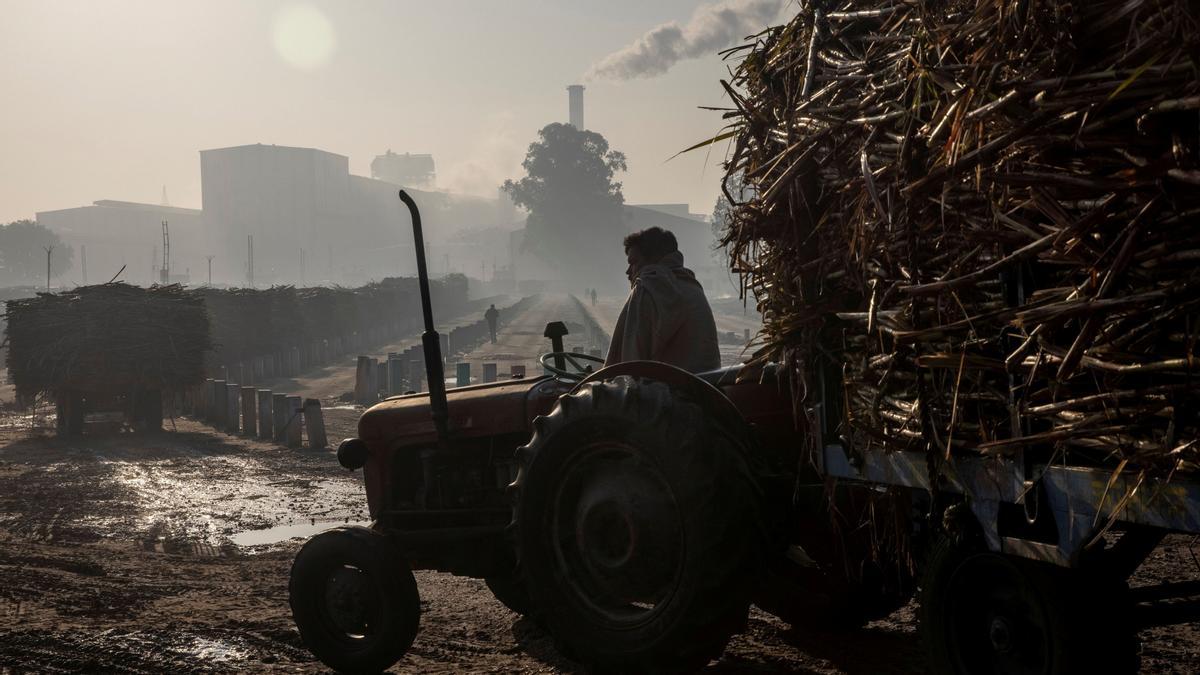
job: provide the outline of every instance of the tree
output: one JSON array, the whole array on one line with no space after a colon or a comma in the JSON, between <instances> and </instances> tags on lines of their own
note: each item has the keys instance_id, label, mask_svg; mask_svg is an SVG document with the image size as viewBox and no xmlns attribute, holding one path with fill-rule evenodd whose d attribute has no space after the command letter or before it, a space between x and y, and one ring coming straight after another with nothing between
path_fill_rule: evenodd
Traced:
<instances>
[{"instance_id":1,"label":"tree","mask_svg":"<svg viewBox=\"0 0 1200 675\"><path fill-rule=\"evenodd\" d=\"M718 243L713 250L713 259L723 266L728 266L730 261L726 248L718 244L723 240L730 225L733 209L748 200L752 195L750 186L746 186L742 172L737 172L723 178L722 192L717 198L711 218L711 225L714 238ZM733 197L734 203L730 202L729 196Z\"/></svg>"},{"instance_id":2,"label":"tree","mask_svg":"<svg viewBox=\"0 0 1200 675\"><path fill-rule=\"evenodd\" d=\"M72 248L64 244L58 235L34 221L28 219L15 221L0 227L0 264L4 281L10 284L27 284L40 285L46 282L46 248L53 247L51 255L51 277L58 277L72 269L74 253Z\"/></svg>"},{"instance_id":3,"label":"tree","mask_svg":"<svg viewBox=\"0 0 1200 675\"><path fill-rule=\"evenodd\" d=\"M527 175L519 180L506 180L502 187L515 203L530 211L526 223L525 248L565 272L569 270L573 281L591 285L621 279L622 275L612 269L613 261L622 255L621 242L625 232L621 183L614 181L615 173L626 170L626 159L623 153L610 149L606 139L598 133L576 129L569 124L552 123L538 131L538 139L530 145L523 165Z\"/></svg>"}]
</instances>

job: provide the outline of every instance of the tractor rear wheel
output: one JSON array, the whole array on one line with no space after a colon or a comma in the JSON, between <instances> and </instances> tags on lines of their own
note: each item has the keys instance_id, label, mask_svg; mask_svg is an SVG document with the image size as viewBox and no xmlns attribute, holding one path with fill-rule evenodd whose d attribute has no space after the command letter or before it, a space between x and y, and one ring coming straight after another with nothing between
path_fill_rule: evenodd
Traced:
<instances>
[{"instance_id":1,"label":"tractor rear wheel","mask_svg":"<svg viewBox=\"0 0 1200 675\"><path fill-rule=\"evenodd\" d=\"M386 536L364 527L339 527L314 536L302 547L293 564L289 585L289 598L294 620L305 644L322 663L339 672L356 673L382 672L399 660L412 644L419 626L420 600L411 568Z\"/></svg>"},{"instance_id":2,"label":"tractor rear wheel","mask_svg":"<svg viewBox=\"0 0 1200 675\"><path fill-rule=\"evenodd\" d=\"M535 419L533 439L519 450L514 520L521 567L539 622L548 628L568 654L601 669L668 671L694 670L719 657L731 636L745 627L750 600L762 563L766 535L761 512L762 494L749 467L741 439L665 384L622 376L610 381L592 382L561 398L550 415Z\"/></svg>"}]
</instances>

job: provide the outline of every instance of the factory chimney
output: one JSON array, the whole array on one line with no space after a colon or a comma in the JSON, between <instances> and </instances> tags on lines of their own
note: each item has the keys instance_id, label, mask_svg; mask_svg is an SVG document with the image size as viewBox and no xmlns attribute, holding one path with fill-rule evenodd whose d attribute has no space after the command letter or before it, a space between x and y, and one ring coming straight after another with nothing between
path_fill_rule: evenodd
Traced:
<instances>
[{"instance_id":1,"label":"factory chimney","mask_svg":"<svg viewBox=\"0 0 1200 675\"><path fill-rule=\"evenodd\" d=\"M569 94L569 123L578 130L584 130L583 94L584 86L576 84L567 86Z\"/></svg>"}]
</instances>

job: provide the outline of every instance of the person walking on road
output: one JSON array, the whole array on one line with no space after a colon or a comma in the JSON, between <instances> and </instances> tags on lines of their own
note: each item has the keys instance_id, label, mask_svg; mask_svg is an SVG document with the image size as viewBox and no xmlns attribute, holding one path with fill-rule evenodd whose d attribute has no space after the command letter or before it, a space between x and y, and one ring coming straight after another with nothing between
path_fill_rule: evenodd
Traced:
<instances>
[{"instance_id":1,"label":"person walking on road","mask_svg":"<svg viewBox=\"0 0 1200 675\"><path fill-rule=\"evenodd\" d=\"M592 307L596 307L597 297L597 292L595 288L592 288L590 292L591 299L591 303Z\"/></svg>"},{"instance_id":2,"label":"person walking on road","mask_svg":"<svg viewBox=\"0 0 1200 675\"><path fill-rule=\"evenodd\" d=\"M490 340L492 344L497 344L497 332L499 313L494 304L492 304L484 315L489 327L490 335Z\"/></svg>"},{"instance_id":3,"label":"person walking on road","mask_svg":"<svg viewBox=\"0 0 1200 675\"><path fill-rule=\"evenodd\" d=\"M624 240L628 266L626 273L632 289L614 327L606 365L635 360L660 361L694 373L717 369L720 365L720 354L714 317L702 287L691 270L687 269L674 234L657 227L629 234Z\"/></svg>"}]
</instances>

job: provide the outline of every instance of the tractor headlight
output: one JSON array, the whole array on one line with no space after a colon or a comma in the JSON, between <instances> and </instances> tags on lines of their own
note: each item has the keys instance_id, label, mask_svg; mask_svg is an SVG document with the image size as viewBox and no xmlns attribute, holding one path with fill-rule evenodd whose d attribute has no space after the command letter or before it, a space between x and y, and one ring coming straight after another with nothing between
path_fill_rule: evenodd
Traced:
<instances>
[{"instance_id":1,"label":"tractor headlight","mask_svg":"<svg viewBox=\"0 0 1200 675\"><path fill-rule=\"evenodd\" d=\"M350 470L354 470L362 468L365 464L367 460L369 451L367 444L363 440L356 438L350 438L342 441L339 446L337 452L338 461L341 466Z\"/></svg>"}]
</instances>

